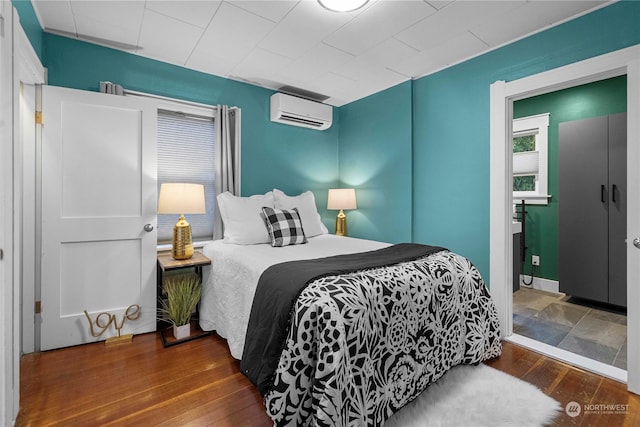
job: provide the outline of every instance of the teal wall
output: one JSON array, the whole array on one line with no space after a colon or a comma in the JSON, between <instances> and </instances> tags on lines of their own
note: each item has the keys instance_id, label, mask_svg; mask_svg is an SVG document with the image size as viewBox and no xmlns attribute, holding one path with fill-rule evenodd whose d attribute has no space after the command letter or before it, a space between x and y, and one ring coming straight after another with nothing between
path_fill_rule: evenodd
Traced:
<instances>
[{"instance_id":1,"label":"teal wall","mask_svg":"<svg viewBox=\"0 0 640 427\"><path fill-rule=\"evenodd\" d=\"M242 111L242 194L247 195L265 192L273 188L279 188L290 194L297 194L310 189L314 191L320 212L327 227L333 227L334 213L326 210L327 188L338 186L338 171L337 152L339 121L338 115L334 111L334 122L330 130L318 131L274 123L269 120L269 104L272 91L255 86L199 72L130 54L124 52L42 32L30 2L25 0L13 0L23 28L48 72L48 84L90 91L99 91L99 82L105 80L119 83L128 89L212 105L223 104L240 107Z\"/></svg>"},{"instance_id":2,"label":"teal wall","mask_svg":"<svg viewBox=\"0 0 640 427\"><path fill-rule=\"evenodd\" d=\"M120 51L50 34L44 34L44 61L48 71L50 85L93 91L97 91L101 80L116 82L128 89L212 105L223 104L238 106L242 111L242 173L241 182L243 195L262 193L276 187L290 194L295 194L308 189L313 189L321 207L326 205L326 190L337 182L338 176L336 155L339 125L337 115L332 127L324 131L296 127L270 122L269 115L271 90L191 70ZM332 214L324 211L328 225Z\"/></svg>"},{"instance_id":3,"label":"teal wall","mask_svg":"<svg viewBox=\"0 0 640 427\"><path fill-rule=\"evenodd\" d=\"M12 4L16 9L19 15L20 23L36 53L42 62L43 33L30 0L11 0Z\"/></svg>"},{"instance_id":4,"label":"teal wall","mask_svg":"<svg viewBox=\"0 0 640 427\"><path fill-rule=\"evenodd\" d=\"M540 255L540 267L536 268L535 276L552 280L558 280L558 210L559 206L558 191L558 137L559 123L618 113L627 111L627 87L626 76L619 77L534 97L514 102L514 118L518 118L550 112L548 135L548 165L549 169L548 194L552 196L547 206L527 205L526 231L527 257L525 265L525 274L531 274L531 254Z\"/></svg>"},{"instance_id":5,"label":"teal wall","mask_svg":"<svg viewBox=\"0 0 640 427\"><path fill-rule=\"evenodd\" d=\"M358 210L347 212L350 235L394 243L411 241L412 191L412 176L411 163L406 161L412 157L412 82L408 81L390 89L349 104L340 109L340 142L338 151L340 162L339 174L342 187L356 187Z\"/></svg>"},{"instance_id":6,"label":"teal wall","mask_svg":"<svg viewBox=\"0 0 640 427\"><path fill-rule=\"evenodd\" d=\"M413 237L416 242L431 242L445 246L466 256L479 268L485 280L490 281L489 272L490 151L489 130L490 113L489 106L490 85L498 80L510 81L640 43L640 2L622 1L581 17L414 82L414 222Z\"/></svg>"},{"instance_id":7,"label":"teal wall","mask_svg":"<svg viewBox=\"0 0 640 427\"><path fill-rule=\"evenodd\" d=\"M436 73L389 89L335 110L334 125L329 131L320 132L274 124L268 118L270 91L105 48L47 34L42 35L39 49L37 30L27 32L49 70L50 84L96 91L99 80L111 80L132 89L212 104L223 103L240 106L243 114L243 194L253 194L277 186L291 193L313 188L326 225L332 230L335 212L326 212L326 189L338 185L354 185L358 190L360 209L348 213L351 235L393 241L408 240L445 246L469 258L489 283L489 86L497 80L510 81L640 43L640 2L620 1L589 14ZM20 7L18 12L33 15L32 8Z\"/></svg>"},{"instance_id":8,"label":"teal wall","mask_svg":"<svg viewBox=\"0 0 640 427\"><path fill-rule=\"evenodd\" d=\"M489 126L490 117L489 100L490 85L499 80L510 81L640 43L640 2L621 1L607 7L475 58L414 81L412 94L407 96L412 104L412 154L395 161L404 168L412 168L412 185L405 189L398 187L394 173L389 172L388 179L382 176L376 181L382 194L391 194L399 191L412 200L412 241L441 245L468 257L479 269L486 281L490 283L489 270L490 153ZM366 152L370 146L383 147L385 142L389 144L388 150L394 156L398 155L385 135L405 133L404 122L385 121L387 128L384 135L371 139L343 138L342 127L353 126L341 112L340 152ZM358 126L362 129L379 126L379 115L367 119L366 114L358 114L356 110L371 108L366 101L341 107L360 119ZM390 205L376 217L378 228L394 221L398 212ZM348 167L353 175L359 172L341 156L339 160L341 175ZM363 237L374 236L374 230L365 230ZM384 99L384 92L377 95Z\"/></svg>"}]
</instances>

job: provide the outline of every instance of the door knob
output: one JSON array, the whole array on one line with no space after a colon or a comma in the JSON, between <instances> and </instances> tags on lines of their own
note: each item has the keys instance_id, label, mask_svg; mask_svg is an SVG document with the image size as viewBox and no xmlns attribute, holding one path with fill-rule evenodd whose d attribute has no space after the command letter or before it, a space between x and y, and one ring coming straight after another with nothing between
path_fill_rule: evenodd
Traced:
<instances>
[{"instance_id":1,"label":"door knob","mask_svg":"<svg viewBox=\"0 0 640 427\"><path fill-rule=\"evenodd\" d=\"M154 227L150 224L145 224L144 229L144 231L149 232L153 231Z\"/></svg>"},{"instance_id":2,"label":"door knob","mask_svg":"<svg viewBox=\"0 0 640 427\"><path fill-rule=\"evenodd\" d=\"M640 238L636 237L633 241L633 245L637 248L640 249Z\"/></svg>"}]
</instances>

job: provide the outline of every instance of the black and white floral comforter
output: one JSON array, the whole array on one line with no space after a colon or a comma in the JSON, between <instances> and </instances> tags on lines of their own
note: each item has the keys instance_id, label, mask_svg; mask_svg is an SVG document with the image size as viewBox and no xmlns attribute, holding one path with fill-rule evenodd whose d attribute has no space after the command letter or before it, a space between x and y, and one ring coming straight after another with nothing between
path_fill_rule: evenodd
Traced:
<instances>
[{"instance_id":1,"label":"black and white floral comforter","mask_svg":"<svg viewBox=\"0 0 640 427\"><path fill-rule=\"evenodd\" d=\"M479 272L467 259L448 251L442 251L413 261L346 274L322 277L308 284L300 294L291 312L290 324L277 369L264 399L266 410L277 426L378 426L452 367L461 364L475 364L500 354L499 324L494 306Z\"/></svg>"}]
</instances>

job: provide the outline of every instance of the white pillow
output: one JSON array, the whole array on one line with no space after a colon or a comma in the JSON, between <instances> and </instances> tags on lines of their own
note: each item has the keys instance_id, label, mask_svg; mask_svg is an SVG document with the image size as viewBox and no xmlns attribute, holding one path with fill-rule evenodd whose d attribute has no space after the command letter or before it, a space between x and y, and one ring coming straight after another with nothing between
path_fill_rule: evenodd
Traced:
<instances>
[{"instance_id":1,"label":"white pillow","mask_svg":"<svg viewBox=\"0 0 640 427\"><path fill-rule=\"evenodd\" d=\"M297 196L289 196L280 190L274 188L273 193L275 200L275 208L282 210L291 210L296 207L300 216L306 237L311 237L323 234L327 234L328 230L322 222L316 206L314 194L309 190Z\"/></svg>"},{"instance_id":2,"label":"white pillow","mask_svg":"<svg viewBox=\"0 0 640 427\"><path fill-rule=\"evenodd\" d=\"M273 193L269 192L264 195L256 195L248 197L242 197L236 196L227 191L217 196L217 202L224 225L224 236L223 241L227 243L242 244L247 244L270 243L271 241L264 219L262 211L262 207L275 207Z\"/></svg>"}]
</instances>

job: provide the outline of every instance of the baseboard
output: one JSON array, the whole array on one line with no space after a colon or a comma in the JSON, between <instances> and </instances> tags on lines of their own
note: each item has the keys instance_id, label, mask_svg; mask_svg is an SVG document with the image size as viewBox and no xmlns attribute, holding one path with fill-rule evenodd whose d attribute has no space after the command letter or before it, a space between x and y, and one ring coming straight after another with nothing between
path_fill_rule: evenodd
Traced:
<instances>
[{"instance_id":1,"label":"baseboard","mask_svg":"<svg viewBox=\"0 0 640 427\"><path fill-rule=\"evenodd\" d=\"M520 275L520 287L531 288L541 290L554 293L560 293L559 288L559 283L558 281L542 278L534 277L533 282L529 285L524 284L525 278L527 282L531 281L531 276Z\"/></svg>"}]
</instances>

